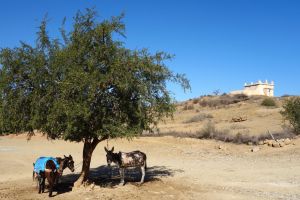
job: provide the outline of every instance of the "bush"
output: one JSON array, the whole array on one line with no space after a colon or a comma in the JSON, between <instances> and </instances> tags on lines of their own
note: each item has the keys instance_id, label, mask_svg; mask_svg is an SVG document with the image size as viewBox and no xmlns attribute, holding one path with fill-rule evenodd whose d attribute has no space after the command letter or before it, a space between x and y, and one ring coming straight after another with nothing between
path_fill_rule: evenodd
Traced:
<instances>
[{"instance_id":1,"label":"bush","mask_svg":"<svg viewBox=\"0 0 300 200\"><path fill-rule=\"evenodd\" d=\"M199 139L213 139L225 142L228 142L240 144L247 144L249 143L258 144L258 142L267 139L271 139L269 134L263 133L265 134L255 135L256 136L249 135L249 133L248 129L244 129L243 131L239 132L236 134L231 133L230 130L226 129L220 130L216 128L214 123L210 121L203 127L203 129L199 131L196 134ZM274 133L273 135L276 139L283 138L292 137L292 134L284 133Z\"/></svg>"},{"instance_id":2,"label":"bush","mask_svg":"<svg viewBox=\"0 0 300 200\"><path fill-rule=\"evenodd\" d=\"M293 128L296 134L300 134L300 97L294 97L286 100L283 105L283 111L280 112L284 119L285 120L289 121Z\"/></svg>"},{"instance_id":3,"label":"bush","mask_svg":"<svg viewBox=\"0 0 300 200\"><path fill-rule=\"evenodd\" d=\"M217 108L218 107L223 107L232 104L238 103L244 101L249 100L249 97L246 95L242 94L230 95L225 95L227 94L217 97L219 98L209 99L202 99L199 101L199 105L203 107L213 107Z\"/></svg>"},{"instance_id":4,"label":"bush","mask_svg":"<svg viewBox=\"0 0 300 200\"><path fill-rule=\"evenodd\" d=\"M193 104L197 104L199 101L198 97L197 99L193 99L192 103L193 101Z\"/></svg>"},{"instance_id":5,"label":"bush","mask_svg":"<svg viewBox=\"0 0 300 200\"><path fill-rule=\"evenodd\" d=\"M261 105L263 106L272 107L276 106L276 103L274 99L272 98L266 98L262 101Z\"/></svg>"},{"instance_id":6,"label":"bush","mask_svg":"<svg viewBox=\"0 0 300 200\"><path fill-rule=\"evenodd\" d=\"M215 124L213 122L209 121L204 127L202 130L197 133L197 134L200 140L201 139L205 139L212 138L213 136L217 131L215 127Z\"/></svg>"},{"instance_id":7,"label":"bush","mask_svg":"<svg viewBox=\"0 0 300 200\"><path fill-rule=\"evenodd\" d=\"M186 104L183 108L183 110L193 110L194 108L194 106L192 105L188 105Z\"/></svg>"},{"instance_id":8,"label":"bush","mask_svg":"<svg viewBox=\"0 0 300 200\"><path fill-rule=\"evenodd\" d=\"M213 116L211 114L201 113L197 115L196 115L189 119L184 122L185 123L191 123L195 122L204 121L204 120L213 118Z\"/></svg>"},{"instance_id":9,"label":"bush","mask_svg":"<svg viewBox=\"0 0 300 200\"><path fill-rule=\"evenodd\" d=\"M236 100L236 101L240 101L238 102L243 101L249 100L249 97L247 95L243 94L235 94L234 97Z\"/></svg>"}]
</instances>

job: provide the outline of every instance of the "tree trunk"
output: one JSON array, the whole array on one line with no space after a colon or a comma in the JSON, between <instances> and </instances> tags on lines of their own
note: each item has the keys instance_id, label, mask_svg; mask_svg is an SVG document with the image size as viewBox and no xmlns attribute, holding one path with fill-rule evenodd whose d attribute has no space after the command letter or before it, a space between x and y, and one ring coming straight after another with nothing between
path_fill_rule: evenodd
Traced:
<instances>
[{"instance_id":1,"label":"tree trunk","mask_svg":"<svg viewBox=\"0 0 300 200\"><path fill-rule=\"evenodd\" d=\"M106 139L108 137L104 137L100 139L97 138L93 138L93 140L87 140L87 138L84 142L83 153L83 159L82 168L80 176L76 182L74 184L75 187L80 187L83 183L87 181L89 175L91 158L92 158L92 154L94 150L98 143Z\"/></svg>"}]
</instances>

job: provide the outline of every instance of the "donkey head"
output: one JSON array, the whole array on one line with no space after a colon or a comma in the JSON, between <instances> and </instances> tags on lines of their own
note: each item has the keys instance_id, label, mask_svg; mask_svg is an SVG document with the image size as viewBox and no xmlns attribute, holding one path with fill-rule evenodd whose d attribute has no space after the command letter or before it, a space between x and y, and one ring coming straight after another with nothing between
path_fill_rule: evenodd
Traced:
<instances>
[{"instance_id":1,"label":"donkey head","mask_svg":"<svg viewBox=\"0 0 300 200\"><path fill-rule=\"evenodd\" d=\"M75 171L74 165L74 162L72 157L70 154L68 157L64 155L63 167L65 168L68 167L72 173L73 172Z\"/></svg>"},{"instance_id":2,"label":"donkey head","mask_svg":"<svg viewBox=\"0 0 300 200\"><path fill-rule=\"evenodd\" d=\"M108 150L105 146L104 148L105 150L107 154L106 153L107 163L109 167L113 161L114 162L115 162L114 155L113 150L114 152L114 148L113 146L111 150Z\"/></svg>"}]
</instances>

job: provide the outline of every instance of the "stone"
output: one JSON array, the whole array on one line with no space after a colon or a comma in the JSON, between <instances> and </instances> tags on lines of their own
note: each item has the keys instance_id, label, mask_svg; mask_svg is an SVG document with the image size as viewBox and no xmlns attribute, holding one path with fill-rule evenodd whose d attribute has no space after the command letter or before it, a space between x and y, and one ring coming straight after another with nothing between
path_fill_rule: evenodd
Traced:
<instances>
[{"instance_id":1,"label":"stone","mask_svg":"<svg viewBox=\"0 0 300 200\"><path fill-rule=\"evenodd\" d=\"M223 150L227 149L223 146L221 145L220 145L219 144L218 149Z\"/></svg>"},{"instance_id":2,"label":"stone","mask_svg":"<svg viewBox=\"0 0 300 200\"><path fill-rule=\"evenodd\" d=\"M251 150L251 152L257 152L261 149L260 148L256 146L257 147L253 147Z\"/></svg>"},{"instance_id":3,"label":"stone","mask_svg":"<svg viewBox=\"0 0 300 200\"><path fill-rule=\"evenodd\" d=\"M280 146L281 145L277 142L275 140L272 144L272 147L279 148Z\"/></svg>"},{"instance_id":4,"label":"stone","mask_svg":"<svg viewBox=\"0 0 300 200\"><path fill-rule=\"evenodd\" d=\"M290 145L292 141L288 138L286 140L285 138L284 144L286 145Z\"/></svg>"},{"instance_id":5,"label":"stone","mask_svg":"<svg viewBox=\"0 0 300 200\"><path fill-rule=\"evenodd\" d=\"M259 140L258 145L264 145L265 144L264 141L260 141Z\"/></svg>"},{"instance_id":6,"label":"stone","mask_svg":"<svg viewBox=\"0 0 300 200\"><path fill-rule=\"evenodd\" d=\"M285 143L283 142L279 142L280 147L284 147L285 145Z\"/></svg>"},{"instance_id":7,"label":"stone","mask_svg":"<svg viewBox=\"0 0 300 200\"><path fill-rule=\"evenodd\" d=\"M268 144L269 139L268 141L267 139L263 141L264 144Z\"/></svg>"},{"instance_id":8,"label":"stone","mask_svg":"<svg viewBox=\"0 0 300 200\"><path fill-rule=\"evenodd\" d=\"M273 146L273 141L271 140L268 141L268 146Z\"/></svg>"},{"instance_id":9,"label":"stone","mask_svg":"<svg viewBox=\"0 0 300 200\"><path fill-rule=\"evenodd\" d=\"M278 140L279 143L283 143L285 140L286 139L282 139Z\"/></svg>"}]
</instances>

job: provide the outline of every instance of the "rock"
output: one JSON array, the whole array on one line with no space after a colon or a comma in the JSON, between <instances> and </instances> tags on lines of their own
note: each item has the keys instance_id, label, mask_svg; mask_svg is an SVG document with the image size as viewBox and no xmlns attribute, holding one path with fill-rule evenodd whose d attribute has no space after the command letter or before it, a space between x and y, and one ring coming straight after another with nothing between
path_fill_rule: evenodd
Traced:
<instances>
[{"instance_id":1,"label":"rock","mask_svg":"<svg viewBox=\"0 0 300 200\"><path fill-rule=\"evenodd\" d=\"M285 145L285 143L283 142L279 142L280 147L284 147Z\"/></svg>"},{"instance_id":2,"label":"rock","mask_svg":"<svg viewBox=\"0 0 300 200\"><path fill-rule=\"evenodd\" d=\"M269 145L267 146L273 146L273 141L271 140L269 140L267 144Z\"/></svg>"},{"instance_id":3,"label":"rock","mask_svg":"<svg viewBox=\"0 0 300 200\"><path fill-rule=\"evenodd\" d=\"M224 146L220 145L219 144L218 149L222 150L226 150L226 148Z\"/></svg>"},{"instance_id":4,"label":"rock","mask_svg":"<svg viewBox=\"0 0 300 200\"><path fill-rule=\"evenodd\" d=\"M286 140L285 138L284 144L286 145L290 145L292 141L288 138Z\"/></svg>"},{"instance_id":5,"label":"rock","mask_svg":"<svg viewBox=\"0 0 300 200\"><path fill-rule=\"evenodd\" d=\"M265 144L264 141L260 141L259 140L258 145L264 145Z\"/></svg>"},{"instance_id":6,"label":"rock","mask_svg":"<svg viewBox=\"0 0 300 200\"><path fill-rule=\"evenodd\" d=\"M285 140L286 139L284 139L276 140L280 143L283 143Z\"/></svg>"},{"instance_id":7,"label":"rock","mask_svg":"<svg viewBox=\"0 0 300 200\"><path fill-rule=\"evenodd\" d=\"M279 148L280 146L281 145L277 142L275 140L272 144L272 147Z\"/></svg>"},{"instance_id":8,"label":"rock","mask_svg":"<svg viewBox=\"0 0 300 200\"><path fill-rule=\"evenodd\" d=\"M264 144L268 144L268 140L267 139L263 141Z\"/></svg>"},{"instance_id":9,"label":"rock","mask_svg":"<svg viewBox=\"0 0 300 200\"><path fill-rule=\"evenodd\" d=\"M245 116L238 116L236 117L232 117L232 120L230 121L235 122L242 122L247 120L247 117Z\"/></svg>"},{"instance_id":10,"label":"rock","mask_svg":"<svg viewBox=\"0 0 300 200\"><path fill-rule=\"evenodd\" d=\"M90 190L93 190L95 186L95 185L94 181L90 186Z\"/></svg>"},{"instance_id":11,"label":"rock","mask_svg":"<svg viewBox=\"0 0 300 200\"><path fill-rule=\"evenodd\" d=\"M258 147L253 147L251 150L251 152L257 152L261 149Z\"/></svg>"}]
</instances>

